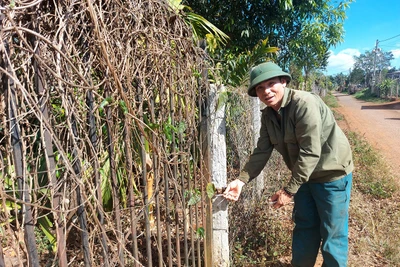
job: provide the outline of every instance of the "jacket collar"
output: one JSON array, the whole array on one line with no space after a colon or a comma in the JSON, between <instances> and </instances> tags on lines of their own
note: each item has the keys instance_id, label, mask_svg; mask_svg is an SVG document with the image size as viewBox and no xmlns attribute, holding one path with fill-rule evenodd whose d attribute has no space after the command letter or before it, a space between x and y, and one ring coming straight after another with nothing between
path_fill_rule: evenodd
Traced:
<instances>
[{"instance_id":1,"label":"jacket collar","mask_svg":"<svg viewBox=\"0 0 400 267\"><path fill-rule=\"evenodd\" d=\"M290 103L293 92L294 91L287 87L285 87L284 90L284 94L281 107L280 108L280 109L285 107Z\"/></svg>"}]
</instances>

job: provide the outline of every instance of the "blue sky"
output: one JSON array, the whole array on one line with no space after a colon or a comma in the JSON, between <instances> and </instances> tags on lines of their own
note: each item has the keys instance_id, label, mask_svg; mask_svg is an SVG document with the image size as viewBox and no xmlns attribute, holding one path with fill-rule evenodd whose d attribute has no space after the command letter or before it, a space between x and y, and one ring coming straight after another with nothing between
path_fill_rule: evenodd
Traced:
<instances>
[{"instance_id":1,"label":"blue sky","mask_svg":"<svg viewBox=\"0 0 400 267\"><path fill-rule=\"evenodd\" d=\"M328 75L334 75L339 73L348 74L354 63L353 56L357 56L375 48L376 40L379 40L378 47L385 52L391 51L396 59L392 61L390 65L400 69L400 0L355 0L346 11L347 18L344 22L344 27L345 31L344 42L330 49L331 53L326 73Z\"/></svg>"}]
</instances>

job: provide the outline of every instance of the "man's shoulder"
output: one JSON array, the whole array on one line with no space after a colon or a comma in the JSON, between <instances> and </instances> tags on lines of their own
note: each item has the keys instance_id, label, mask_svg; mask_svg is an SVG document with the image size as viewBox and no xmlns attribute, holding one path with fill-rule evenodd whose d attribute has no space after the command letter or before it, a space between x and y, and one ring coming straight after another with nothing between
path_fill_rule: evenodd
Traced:
<instances>
[{"instance_id":1,"label":"man's shoulder","mask_svg":"<svg viewBox=\"0 0 400 267\"><path fill-rule=\"evenodd\" d=\"M301 98L304 97L309 97L313 95L314 95L314 94L308 91L299 90L295 89L288 88L290 91L293 97Z\"/></svg>"},{"instance_id":2,"label":"man's shoulder","mask_svg":"<svg viewBox=\"0 0 400 267\"><path fill-rule=\"evenodd\" d=\"M320 97L319 96L307 91L303 91L294 89L290 89L290 99L295 103L302 104L306 104L310 102L311 101L315 101L316 97Z\"/></svg>"}]
</instances>

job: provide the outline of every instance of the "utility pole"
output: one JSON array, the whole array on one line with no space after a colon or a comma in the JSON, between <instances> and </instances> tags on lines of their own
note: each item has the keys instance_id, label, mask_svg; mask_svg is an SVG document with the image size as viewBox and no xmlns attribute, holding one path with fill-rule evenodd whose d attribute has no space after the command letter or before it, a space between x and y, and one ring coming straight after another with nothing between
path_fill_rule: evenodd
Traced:
<instances>
[{"instance_id":1,"label":"utility pole","mask_svg":"<svg viewBox=\"0 0 400 267\"><path fill-rule=\"evenodd\" d=\"M373 75L372 86L371 93L374 94L375 92L376 76L376 61L378 48L379 40L376 40L376 43L374 51L374 58L373 71Z\"/></svg>"}]
</instances>

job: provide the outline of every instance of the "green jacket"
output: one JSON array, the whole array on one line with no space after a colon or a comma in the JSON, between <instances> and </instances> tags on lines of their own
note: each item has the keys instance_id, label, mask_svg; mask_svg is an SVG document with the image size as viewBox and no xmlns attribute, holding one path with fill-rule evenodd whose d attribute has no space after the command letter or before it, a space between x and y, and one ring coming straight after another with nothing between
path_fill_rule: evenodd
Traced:
<instances>
[{"instance_id":1,"label":"green jacket","mask_svg":"<svg viewBox=\"0 0 400 267\"><path fill-rule=\"evenodd\" d=\"M316 183L333 181L339 179L353 171L353 165L351 148L345 135L337 124L330 109L319 96L312 93L285 88L284 96L281 107L276 113L270 106L262 110L260 135L257 146L244 167L239 177L241 181L248 182L258 176L269 159L274 148L281 154L292 175L286 187L289 192L295 193L302 184L307 182Z\"/></svg>"}]
</instances>

